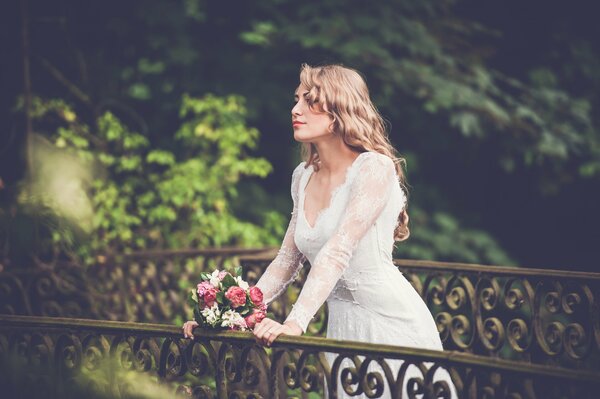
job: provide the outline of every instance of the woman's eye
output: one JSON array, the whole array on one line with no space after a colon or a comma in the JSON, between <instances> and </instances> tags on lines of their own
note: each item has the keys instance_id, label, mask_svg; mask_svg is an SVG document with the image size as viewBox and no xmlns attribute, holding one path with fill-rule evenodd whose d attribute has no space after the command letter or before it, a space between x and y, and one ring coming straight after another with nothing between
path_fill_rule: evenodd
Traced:
<instances>
[{"instance_id":1,"label":"woman's eye","mask_svg":"<svg viewBox=\"0 0 600 399\"><path fill-rule=\"evenodd\" d=\"M307 104L311 105L311 106L318 100L314 98L307 92L303 94L303 97Z\"/></svg>"}]
</instances>

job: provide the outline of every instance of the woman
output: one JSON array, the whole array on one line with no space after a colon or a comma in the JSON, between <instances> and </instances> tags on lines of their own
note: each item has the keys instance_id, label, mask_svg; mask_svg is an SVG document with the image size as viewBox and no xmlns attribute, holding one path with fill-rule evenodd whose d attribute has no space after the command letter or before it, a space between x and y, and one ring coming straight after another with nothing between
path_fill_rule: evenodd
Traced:
<instances>
[{"instance_id":1,"label":"woman","mask_svg":"<svg viewBox=\"0 0 600 399\"><path fill-rule=\"evenodd\" d=\"M303 143L306 161L300 163L293 172L291 192L294 204L292 217L279 252L257 283L264 294L264 301L268 304L278 297L296 277L305 260L310 262L311 268L297 301L283 324L268 318L256 325L254 334L257 341L268 346L281 334L301 335L319 308L327 301L329 314L327 332L329 338L443 350L435 322L423 300L392 262L393 242L405 240L409 235L403 172L386 135L384 122L369 98L367 86L357 71L338 65L315 67L303 64L291 114L295 140ZM435 375L450 383L446 370L438 369ZM391 361L396 371L402 361ZM191 336L192 322L184 333Z\"/></svg>"}]
</instances>

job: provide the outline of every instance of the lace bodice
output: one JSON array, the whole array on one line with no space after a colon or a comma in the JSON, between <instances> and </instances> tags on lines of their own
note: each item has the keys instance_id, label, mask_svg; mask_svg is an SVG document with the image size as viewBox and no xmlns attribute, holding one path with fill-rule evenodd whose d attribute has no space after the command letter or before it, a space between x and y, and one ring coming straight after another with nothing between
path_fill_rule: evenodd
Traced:
<instances>
[{"instance_id":1,"label":"lace bodice","mask_svg":"<svg viewBox=\"0 0 600 399\"><path fill-rule=\"evenodd\" d=\"M310 261L311 269L298 298L286 320L293 320L305 331L310 321L317 311L330 296L353 302L380 302L381 296L376 295L387 275L393 269L397 272L392 262L393 234L400 212L406 203L406 196L400 186L393 161L385 155L373 152L364 152L359 155L347 169L345 181L331 193L329 206L318 214L313 226L309 225L304 213L305 188L314 169L303 162L296 167L292 175L291 193L294 205L290 222L278 254L265 271L257 284L263 291L267 305L279 296L296 277L305 260ZM380 307L385 314L385 306Z\"/></svg>"}]
</instances>

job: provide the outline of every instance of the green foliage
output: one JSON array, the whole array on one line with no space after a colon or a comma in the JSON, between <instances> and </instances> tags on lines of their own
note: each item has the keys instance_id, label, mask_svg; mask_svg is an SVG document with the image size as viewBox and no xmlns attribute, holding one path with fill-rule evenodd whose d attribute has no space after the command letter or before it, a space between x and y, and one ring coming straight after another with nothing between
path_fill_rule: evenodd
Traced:
<instances>
[{"instance_id":1,"label":"green foliage","mask_svg":"<svg viewBox=\"0 0 600 399\"><path fill-rule=\"evenodd\" d=\"M174 176L209 175L206 163L192 159L194 153L220 151L214 123L225 123L217 116L191 103L179 108L180 93L239 93L249 100L243 115L234 110L234 119L247 119L264 132L259 151L279 166L265 188L243 180L228 186L226 214L203 214L203 227L216 232L214 243L222 244L235 235L237 242L259 242L278 245L287 221L279 212L289 208L288 173L293 168L289 119L290 101L300 63L342 63L362 71L378 108L392 124L391 138L401 153L414 152L425 167L415 173L414 161L408 162L409 180L425 190L446 185L447 175L437 171L453 169L452 157L467 159L471 169L494 179L497 199L508 191L524 197L521 220L535 238L527 241L515 234L507 246L538 257L540 265L555 260L548 247L561 251L569 261L587 256L579 238L592 235L574 221L572 229L582 236L567 243L530 216L536 209L554 216L557 204L576 211L571 220L586 219L589 232L596 226L576 197L598 199L594 192L600 177L600 131L597 126L600 85L600 60L596 38L584 23L586 7L556 8L550 3L541 15L524 1L509 10L497 1L480 7L454 0L394 0L383 2L336 0L297 3L290 0L210 2L202 0L119 2L108 0L99 7L81 7L77 1L68 0L58 9L71 10L61 17L70 28L65 32L58 23L37 26L39 36L55 37L54 48L38 48L43 42L32 41L32 53L43 54L63 77L32 63L33 88L45 97L68 97L76 87L85 92L92 104L84 104L93 115L108 103L116 104L123 121L142 120L137 125L150 143L145 149L117 155L110 150L112 143L97 143L95 121L62 131L56 146L77 151L110 169L110 173L154 174L144 180L162 188L137 193L134 203L119 203L121 186L104 188L117 208L142 206L138 219L156 224L174 225L181 220L181 205L198 194L204 201L187 207L201 210L221 207L206 186L228 176L193 182L204 187L187 187L186 180ZM446 193L423 207L431 214L442 206L460 220L473 212L486 217L493 233L501 233L503 222L513 211L493 203L473 210L461 198L476 198L480 187L468 184L475 176L458 173L455 178L462 189ZM141 234L170 245L196 236L183 229L182 238L155 228ZM470 259L479 252L468 246L463 257L434 244L426 252L439 251L442 258ZM409 248L422 230L445 231L428 217L426 224L415 224L412 240L400 246ZM242 100L208 96L204 104L227 108ZM177 140L163 132L173 132L178 113L186 115ZM266 169L259 163L238 166L263 177ZM57 107L61 100L47 101L41 108L38 100L34 111L39 114L46 107ZM242 126L240 140L256 134ZM64 111L63 118L75 120L74 111ZM528 18L522 11L535 11L536 18ZM238 130L234 120L226 129ZM15 29L11 37L19 38L20 30ZM97 151L103 144L109 147L106 151ZM227 140L239 139L233 132ZM14 85L13 96L22 86ZM119 13L103 12L119 8Z\"/></svg>"},{"instance_id":2,"label":"green foliage","mask_svg":"<svg viewBox=\"0 0 600 399\"><path fill-rule=\"evenodd\" d=\"M399 98L418 102L426 113L441 115L467 139L499 143L493 156L499 166L510 174L524 169L545 170L546 178L539 183L543 191L557 190L568 175L593 175L598 171L600 137L593 123L589 99L571 94L559 86L556 75L547 68L533 69L530 74L530 82L517 79L487 65L485 52L470 43L478 41L486 43L500 34L455 14L454 2L432 0L376 2L368 4L358 1L336 1L300 3L288 8L292 1L286 0L275 5L266 1L260 2L263 11L252 24L252 29L243 33L240 38L250 45L271 46L270 51L283 51L284 47L295 46L318 54L318 59L339 60L370 74L370 85L381 89L376 94L380 105L393 116L401 116L395 104ZM573 159L581 164L580 170L571 168Z\"/></svg>"},{"instance_id":3,"label":"green foliage","mask_svg":"<svg viewBox=\"0 0 600 399\"><path fill-rule=\"evenodd\" d=\"M284 224L282 215L265 214L265 227L241 220L231 210L230 203L237 195L236 185L244 177L264 177L273 169L265 159L248 156L247 151L256 147L259 130L245 126L246 111L243 99L237 96L219 97L209 95L198 99L184 94L180 111L182 125L174 135L175 144L182 149L177 152L155 147L144 135L132 131L114 114L105 111L96 121L97 131L92 132L92 128L78 118L72 108L62 101L35 99L34 114L39 125L58 115L62 123L49 137L54 146L67 154L75 154L80 162L92 165L94 178L88 182L82 182L87 192L80 193L82 200L90 202L93 212L87 237L73 250L87 262L93 262L96 255L113 252L125 252L148 248L176 248L230 245L259 246L271 242L279 231L273 229L273 220ZM63 244L70 243L73 233L55 230L53 235L56 241ZM21 202L36 203L35 199L25 196L29 200Z\"/></svg>"}]
</instances>

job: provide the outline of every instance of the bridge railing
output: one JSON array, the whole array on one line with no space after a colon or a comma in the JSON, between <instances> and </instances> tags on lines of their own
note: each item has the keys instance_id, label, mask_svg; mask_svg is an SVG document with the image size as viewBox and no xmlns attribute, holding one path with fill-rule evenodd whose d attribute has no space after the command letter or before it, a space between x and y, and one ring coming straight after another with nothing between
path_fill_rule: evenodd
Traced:
<instances>
[{"instance_id":1,"label":"bridge railing","mask_svg":"<svg viewBox=\"0 0 600 399\"><path fill-rule=\"evenodd\" d=\"M364 393L371 397L401 397L492 398L597 398L600 386L599 371L581 370L577 371L490 358L452 351L433 351L402 347L335 341L317 337L279 337L270 349L258 346L250 333L229 331L219 332L197 329L194 340L183 339L180 328L166 325L75 319L22 316L0 316L0 388L4 398L85 398L154 397L235 398L339 397L343 394Z\"/></svg>"},{"instance_id":2,"label":"bridge railing","mask_svg":"<svg viewBox=\"0 0 600 399\"><path fill-rule=\"evenodd\" d=\"M184 300L188 290L195 286L201 271L234 267L240 264L239 257L265 252L264 248L253 249L235 248L214 248L216 249L147 251L103 257L97 263L87 267L62 259L47 261L32 259L30 264L13 265L0 273L0 314L9 314L100 319L107 320L172 323L178 318L183 321L191 314Z\"/></svg>"},{"instance_id":3,"label":"bridge railing","mask_svg":"<svg viewBox=\"0 0 600 399\"><path fill-rule=\"evenodd\" d=\"M600 273L589 273L425 261L395 260L396 265L425 300L437 323L445 349L497 358L580 369L600 370ZM87 269L67 262L37 264L27 268L12 268L0 273L0 313L164 323L180 323L192 314L184 299L187 290L195 285L200 271L242 265L245 277L251 282L255 282L272 259L274 253L259 249L229 249L144 252L109 258ZM278 319L284 319L300 290L309 268L308 263L299 277L270 309ZM327 312L323 307L309 328L310 335L323 336L326 328Z\"/></svg>"},{"instance_id":4,"label":"bridge railing","mask_svg":"<svg viewBox=\"0 0 600 399\"><path fill-rule=\"evenodd\" d=\"M442 262L406 260L396 259L395 264L425 301L436 321L445 349L524 362L561 366L571 368L600 370L600 273L579 272ZM271 256L257 255L241 259L250 281L260 274L271 261ZM273 306L275 313L282 318L291 310L290 298L295 298L302 286L305 273L290 288L291 293ZM326 320L326 310L322 308L318 320ZM323 327L317 323L315 329Z\"/></svg>"}]
</instances>

